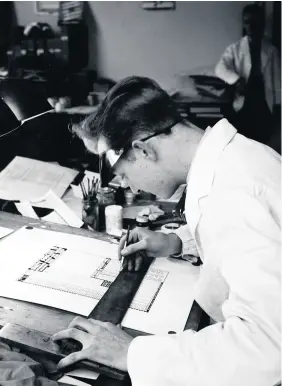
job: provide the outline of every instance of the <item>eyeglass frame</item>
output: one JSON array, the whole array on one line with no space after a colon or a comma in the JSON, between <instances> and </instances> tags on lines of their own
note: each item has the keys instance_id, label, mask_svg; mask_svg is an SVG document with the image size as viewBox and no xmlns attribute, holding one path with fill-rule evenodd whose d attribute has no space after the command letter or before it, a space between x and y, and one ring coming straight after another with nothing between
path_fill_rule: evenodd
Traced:
<instances>
[{"instance_id":1,"label":"eyeglass frame","mask_svg":"<svg viewBox=\"0 0 282 386\"><path fill-rule=\"evenodd\" d=\"M106 151L99 155L100 159L103 157L108 163L108 166L112 169L121 157L132 148L132 142L128 143L124 147L119 150L116 150L110 149ZM179 122L177 121L162 131L156 132L144 138L139 139L141 138L135 139L144 142L152 138L162 134L169 134L171 131L172 127L176 125ZM111 164L111 162L106 158L107 154L111 151L113 151L118 158L116 159L115 163Z\"/></svg>"}]
</instances>

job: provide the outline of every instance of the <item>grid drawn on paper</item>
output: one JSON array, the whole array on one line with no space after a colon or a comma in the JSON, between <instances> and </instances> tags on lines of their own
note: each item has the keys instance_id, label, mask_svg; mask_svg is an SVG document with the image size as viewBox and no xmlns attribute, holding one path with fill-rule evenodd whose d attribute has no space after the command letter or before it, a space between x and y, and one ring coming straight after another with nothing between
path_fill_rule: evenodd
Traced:
<instances>
[{"instance_id":1,"label":"grid drawn on paper","mask_svg":"<svg viewBox=\"0 0 282 386\"><path fill-rule=\"evenodd\" d=\"M30 276L25 279L19 281L23 281L27 284L31 284L37 286L64 292L72 294L86 297L97 300L100 300L106 291L103 292L99 289L94 289L83 287L68 283L60 283L51 279L45 277L39 278Z\"/></svg>"},{"instance_id":2,"label":"grid drawn on paper","mask_svg":"<svg viewBox=\"0 0 282 386\"><path fill-rule=\"evenodd\" d=\"M144 278L144 281L139 288L139 289L129 308L144 312L149 312L160 291L163 284L168 274L168 272L158 269L150 268ZM102 263L95 271L91 276L93 278L110 281L114 281L117 276L119 272L120 267L120 263L118 261L107 258Z\"/></svg>"},{"instance_id":3,"label":"grid drawn on paper","mask_svg":"<svg viewBox=\"0 0 282 386\"><path fill-rule=\"evenodd\" d=\"M91 298L99 301L106 292L120 272L120 264L118 260L106 258L103 261L90 277L93 281L93 285L89 286L76 285L75 283L68 283L61 281L52 278L51 273L48 275L48 268L68 249L57 246L54 246L45 253L42 258L38 259L23 275L19 277L18 281L33 285L73 294ZM168 276L168 272L158 269L150 268L138 290L129 308L143 312L149 312L161 289L164 282ZM40 275L43 271L46 275Z\"/></svg>"}]
</instances>

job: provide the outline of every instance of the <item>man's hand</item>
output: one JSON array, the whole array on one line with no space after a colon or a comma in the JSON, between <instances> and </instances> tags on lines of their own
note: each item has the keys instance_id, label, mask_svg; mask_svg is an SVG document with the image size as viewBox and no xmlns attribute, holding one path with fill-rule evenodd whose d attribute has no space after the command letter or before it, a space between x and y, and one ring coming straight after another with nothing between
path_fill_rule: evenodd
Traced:
<instances>
[{"instance_id":1,"label":"man's hand","mask_svg":"<svg viewBox=\"0 0 282 386\"><path fill-rule=\"evenodd\" d=\"M70 324L68 329L62 331L55 334L52 338L54 341L71 338L81 343L84 348L80 351L72 353L58 363L58 369L61 369L82 360L88 360L113 367L120 370L127 371L127 354L129 346L133 338L124 332L121 328L109 323L102 322L92 319L87 319L80 317L76 317Z\"/></svg>"},{"instance_id":2,"label":"man's hand","mask_svg":"<svg viewBox=\"0 0 282 386\"><path fill-rule=\"evenodd\" d=\"M179 253L182 248L182 243L179 237L175 233L165 234L161 232L156 232L137 227L132 230L129 237L128 246L124 248L126 237L123 237L120 242L119 249L119 258L124 257L123 268L127 267L129 271L138 271L142 264L143 259L147 256L152 257L161 257Z\"/></svg>"}]
</instances>

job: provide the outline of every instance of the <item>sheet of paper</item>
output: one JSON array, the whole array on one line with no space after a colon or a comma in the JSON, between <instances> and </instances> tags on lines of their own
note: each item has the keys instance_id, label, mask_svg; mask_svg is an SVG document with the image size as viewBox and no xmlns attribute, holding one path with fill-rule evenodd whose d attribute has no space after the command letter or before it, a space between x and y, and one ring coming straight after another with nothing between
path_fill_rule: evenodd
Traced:
<instances>
[{"instance_id":1,"label":"sheet of paper","mask_svg":"<svg viewBox=\"0 0 282 386\"><path fill-rule=\"evenodd\" d=\"M39 219L39 218L30 203L31 202L27 202L23 201L24 202L16 202L15 205L17 209L22 215L30 218Z\"/></svg>"},{"instance_id":2,"label":"sheet of paper","mask_svg":"<svg viewBox=\"0 0 282 386\"><path fill-rule=\"evenodd\" d=\"M13 160L0 174L0 198L5 200L34 201L38 201L51 190L59 197L61 197L69 185L79 172L74 170L45 162L17 156Z\"/></svg>"},{"instance_id":3,"label":"sheet of paper","mask_svg":"<svg viewBox=\"0 0 282 386\"><path fill-rule=\"evenodd\" d=\"M2 227L0 227L0 239L5 236L13 232L13 230L8 228Z\"/></svg>"},{"instance_id":4,"label":"sheet of paper","mask_svg":"<svg viewBox=\"0 0 282 386\"><path fill-rule=\"evenodd\" d=\"M50 306L87 316L106 292L119 273L120 265L117 256L118 245L94 239L37 229L22 228L0 243L1 268L0 277L0 295ZM198 268L192 266L188 263L165 258L161 258L154 261L135 296L128 311L125 315L122 326L150 333L166 333L171 330L176 331L182 331L188 316L193 300L193 289L198 277Z\"/></svg>"},{"instance_id":5,"label":"sheet of paper","mask_svg":"<svg viewBox=\"0 0 282 386\"><path fill-rule=\"evenodd\" d=\"M78 370L74 370L67 373L64 375L71 376L72 376L80 378L91 379L95 380L98 378L99 374L97 372L85 369L76 369Z\"/></svg>"},{"instance_id":6,"label":"sheet of paper","mask_svg":"<svg viewBox=\"0 0 282 386\"><path fill-rule=\"evenodd\" d=\"M60 383L69 385L78 386L89 386L89 384L87 383L72 377L67 375L64 375L63 377L58 380L59 385Z\"/></svg>"},{"instance_id":7,"label":"sheet of paper","mask_svg":"<svg viewBox=\"0 0 282 386\"><path fill-rule=\"evenodd\" d=\"M80 228L83 224L81 218L76 215L74 211L72 211L64 201L60 198L51 190L41 199L48 205L45 206L53 208L56 213L65 221L67 225L74 227ZM35 201L31 201L32 206L33 205L38 203Z\"/></svg>"},{"instance_id":8,"label":"sheet of paper","mask_svg":"<svg viewBox=\"0 0 282 386\"><path fill-rule=\"evenodd\" d=\"M15 203L18 211L24 216L32 218L39 219L33 207L34 206L42 205L47 208L52 208L53 210L51 213L41 218L44 219L43 220L74 227L79 228L83 225L83 221L81 220L81 216L82 208L80 208L79 215L68 206L62 199L55 195L53 191L50 191L39 201L21 202ZM80 201L80 206L82 206L81 203Z\"/></svg>"}]
</instances>

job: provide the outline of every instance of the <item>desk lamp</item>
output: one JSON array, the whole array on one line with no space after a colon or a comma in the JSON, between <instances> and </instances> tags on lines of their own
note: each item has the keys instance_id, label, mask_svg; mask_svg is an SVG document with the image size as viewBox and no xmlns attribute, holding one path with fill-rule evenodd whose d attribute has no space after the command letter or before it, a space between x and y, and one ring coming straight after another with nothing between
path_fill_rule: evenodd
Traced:
<instances>
[{"instance_id":1,"label":"desk lamp","mask_svg":"<svg viewBox=\"0 0 282 386\"><path fill-rule=\"evenodd\" d=\"M0 134L0 139L5 136L21 128L25 122L29 121L55 110L50 108L50 106L43 92L43 90L38 88L43 86L38 83L23 79L5 79L0 84L0 96L15 116L20 123L17 127L1 135Z\"/></svg>"}]
</instances>

